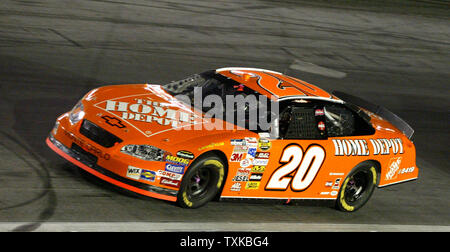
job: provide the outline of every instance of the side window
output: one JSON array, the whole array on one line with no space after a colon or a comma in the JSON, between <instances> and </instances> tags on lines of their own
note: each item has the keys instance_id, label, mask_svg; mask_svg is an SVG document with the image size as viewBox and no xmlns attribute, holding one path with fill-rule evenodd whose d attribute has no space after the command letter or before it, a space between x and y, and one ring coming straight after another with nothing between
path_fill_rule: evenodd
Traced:
<instances>
[{"instance_id":1,"label":"side window","mask_svg":"<svg viewBox=\"0 0 450 252\"><path fill-rule=\"evenodd\" d=\"M344 107L340 105L335 104L332 104L324 106L325 124L327 132L328 137L351 136L355 134L355 116L353 112Z\"/></svg>"},{"instance_id":2,"label":"side window","mask_svg":"<svg viewBox=\"0 0 450 252\"><path fill-rule=\"evenodd\" d=\"M324 122L319 118L321 117L316 116L318 108L312 104L308 103L304 104L299 104L291 103L281 110L280 117L279 127L280 131L280 138L285 139L324 139L326 136L324 129L324 125L323 127L319 126Z\"/></svg>"},{"instance_id":3,"label":"side window","mask_svg":"<svg viewBox=\"0 0 450 252\"><path fill-rule=\"evenodd\" d=\"M368 120L358 114L359 113L346 105L324 102L301 100L301 102L292 101L280 105L279 130L279 137L282 139L325 139L329 137L357 136L362 135L373 135L375 131Z\"/></svg>"}]
</instances>

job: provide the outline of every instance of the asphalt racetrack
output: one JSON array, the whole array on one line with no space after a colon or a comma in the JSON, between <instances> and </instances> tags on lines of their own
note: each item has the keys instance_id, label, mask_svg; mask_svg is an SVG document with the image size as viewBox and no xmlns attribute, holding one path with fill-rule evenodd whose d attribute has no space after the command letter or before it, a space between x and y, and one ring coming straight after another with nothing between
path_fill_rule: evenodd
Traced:
<instances>
[{"instance_id":1,"label":"asphalt racetrack","mask_svg":"<svg viewBox=\"0 0 450 252\"><path fill-rule=\"evenodd\" d=\"M181 0L155 1L133 0L90 1L54 0L2 0L0 7L0 231L450 231L449 113L450 59L450 16L448 1L379 1L377 5L369 1L305 1L213 1ZM340 212L330 207L305 204L292 205L226 202L212 202L199 209L187 210L161 200L135 197L84 172L61 158L46 146L45 140L59 115L71 109L86 92L101 85L136 83L166 83L195 73L227 66L255 67L279 71L317 85L329 91L341 90L384 106L406 120L415 130L414 140L417 150L418 180L376 190L371 199L361 210L351 214Z\"/></svg>"}]
</instances>

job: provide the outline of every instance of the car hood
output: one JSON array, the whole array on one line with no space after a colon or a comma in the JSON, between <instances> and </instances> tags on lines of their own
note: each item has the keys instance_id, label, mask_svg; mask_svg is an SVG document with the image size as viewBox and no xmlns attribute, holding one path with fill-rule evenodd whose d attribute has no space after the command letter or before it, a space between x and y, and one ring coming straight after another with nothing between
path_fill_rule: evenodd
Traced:
<instances>
[{"instance_id":1,"label":"car hood","mask_svg":"<svg viewBox=\"0 0 450 252\"><path fill-rule=\"evenodd\" d=\"M95 89L84 96L83 103L85 105L86 119L91 121L129 143L157 143L165 145L179 144L185 142L204 144L200 139L204 138L208 136L209 141L226 135L235 134L237 126L219 120L206 123L202 121L202 112L194 109L178 100L163 89L160 85L138 84L121 85L107 86ZM210 130L213 123L222 123L223 130L218 129ZM246 130L238 130L242 133L253 133ZM228 129L232 128L235 130L225 130Z\"/></svg>"}]
</instances>

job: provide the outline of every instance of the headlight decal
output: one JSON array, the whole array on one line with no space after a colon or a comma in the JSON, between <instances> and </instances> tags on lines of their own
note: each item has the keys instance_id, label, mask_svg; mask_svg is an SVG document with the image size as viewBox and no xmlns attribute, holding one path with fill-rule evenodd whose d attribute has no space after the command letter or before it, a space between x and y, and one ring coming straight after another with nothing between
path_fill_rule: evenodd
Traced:
<instances>
[{"instance_id":1,"label":"headlight decal","mask_svg":"<svg viewBox=\"0 0 450 252\"><path fill-rule=\"evenodd\" d=\"M56 122L52 130L52 134L55 135L56 135L58 131L59 125L60 124L59 121L56 121Z\"/></svg>"},{"instance_id":2,"label":"headlight decal","mask_svg":"<svg viewBox=\"0 0 450 252\"><path fill-rule=\"evenodd\" d=\"M153 146L149 145L127 145L123 147L122 146L121 152L141 159L149 161L164 161L164 156L166 152L165 151Z\"/></svg>"},{"instance_id":3,"label":"headlight decal","mask_svg":"<svg viewBox=\"0 0 450 252\"><path fill-rule=\"evenodd\" d=\"M70 123L74 125L75 124L79 122L84 116L85 115L84 108L82 101L80 100L73 108L70 112L69 115L69 119Z\"/></svg>"}]
</instances>

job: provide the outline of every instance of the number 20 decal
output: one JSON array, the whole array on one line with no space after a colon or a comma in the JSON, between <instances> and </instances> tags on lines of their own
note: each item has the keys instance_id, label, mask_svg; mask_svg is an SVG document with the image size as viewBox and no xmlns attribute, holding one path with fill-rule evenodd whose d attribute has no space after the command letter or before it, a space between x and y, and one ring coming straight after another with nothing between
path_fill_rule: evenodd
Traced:
<instances>
[{"instance_id":1,"label":"number 20 decal","mask_svg":"<svg viewBox=\"0 0 450 252\"><path fill-rule=\"evenodd\" d=\"M283 165L276 169L270 178L268 183L266 185L265 190L276 190L285 191L290 184L292 191L302 191L306 189L310 186L317 174L325 159L325 151L320 145L310 145L304 153L300 145L295 144L287 146L283 151L280 159L280 163L284 163ZM293 173L295 175L289 175Z\"/></svg>"}]
</instances>

